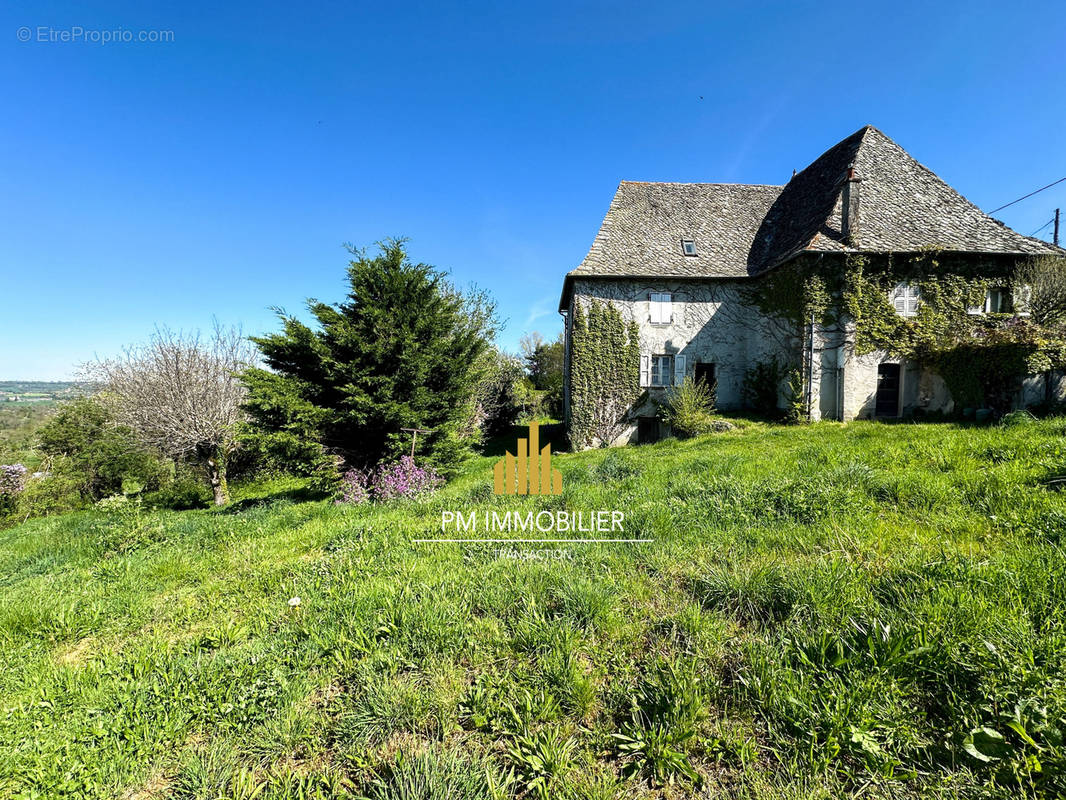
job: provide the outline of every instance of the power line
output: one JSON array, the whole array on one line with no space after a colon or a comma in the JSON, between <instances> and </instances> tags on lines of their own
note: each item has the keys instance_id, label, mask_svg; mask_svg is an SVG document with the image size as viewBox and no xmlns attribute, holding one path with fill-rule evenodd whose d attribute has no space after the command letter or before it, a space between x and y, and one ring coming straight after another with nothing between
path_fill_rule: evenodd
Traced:
<instances>
[{"instance_id":1,"label":"power line","mask_svg":"<svg viewBox=\"0 0 1066 800\"><path fill-rule=\"evenodd\" d=\"M1065 181L1066 181L1066 176L1058 180L1053 182L1019 198L995 209L986 213L992 214L1017 203L1049 188Z\"/></svg>"},{"instance_id":2,"label":"power line","mask_svg":"<svg viewBox=\"0 0 1066 800\"><path fill-rule=\"evenodd\" d=\"M1031 232L1030 237L1036 236L1036 234L1048 227L1050 225L1054 223L1054 217L1045 223L1032 233Z\"/></svg>"}]
</instances>

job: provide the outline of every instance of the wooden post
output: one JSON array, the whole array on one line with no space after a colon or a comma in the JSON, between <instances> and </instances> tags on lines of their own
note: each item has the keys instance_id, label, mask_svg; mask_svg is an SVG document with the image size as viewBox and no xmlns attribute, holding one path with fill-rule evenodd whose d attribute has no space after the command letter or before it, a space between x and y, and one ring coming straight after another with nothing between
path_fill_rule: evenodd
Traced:
<instances>
[{"instance_id":1,"label":"wooden post","mask_svg":"<svg viewBox=\"0 0 1066 800\"><path fill-rule=\"evenodd\" d=\"M414 459L417 437L419 433L429 434L433 430L431 429L401 428L401 429L402 432L408 432L412 434L411 449L411 458Z\"/></svg>"}]
</instances>

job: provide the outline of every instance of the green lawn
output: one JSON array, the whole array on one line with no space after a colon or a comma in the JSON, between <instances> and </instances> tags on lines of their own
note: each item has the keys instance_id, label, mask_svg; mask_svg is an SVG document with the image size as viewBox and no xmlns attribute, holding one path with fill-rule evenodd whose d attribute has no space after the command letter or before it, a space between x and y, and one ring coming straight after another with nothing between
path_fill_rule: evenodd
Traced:
<instances>
[{"instance_id":1,"label":"green lawn","mask_svg":"<svg viewBox=\"0 0 1066 800\"><path fill-rule=\"evenodd\" d=\"M144 514L119 508L34 520L0 534L0 797L278 798L347 796L376 798L907 797L1059 796L1066 791L1066 556L1066 495L1047 482L1066 473L1066 419L1052 419L1009 427L852 423L790 428L758 425L704 439L555 457L566 482L563 497L496 498L491 493L492 458L479 458L439 494L415 504L348 508L303 500L296 481L246 488L228 510ZM521 558L501 558L490 545L413 544L411 539L439 536L441 511L622 509L626 535L654 543L563 546L516 548Z\"/></svg>"}]
</instances>

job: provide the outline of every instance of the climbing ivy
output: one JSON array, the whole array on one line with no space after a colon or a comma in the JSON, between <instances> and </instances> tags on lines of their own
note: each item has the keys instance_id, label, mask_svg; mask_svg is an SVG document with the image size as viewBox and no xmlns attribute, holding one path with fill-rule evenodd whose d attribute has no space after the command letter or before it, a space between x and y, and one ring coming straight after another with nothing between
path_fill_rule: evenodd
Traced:
<instances>
[{"instance_id":1,"label":"climbing ivy","mask_svg":"<svg viewBox=\"0 0 1066 800\"><path fill-rule=\"evenodd\" d=\"M833 299L840 294L842 277L839 270L820 260L801 260L778 268L767 276L743 288L740 294L745 302L756 307L765 314L775 316L793 325L798 334L813 318L825 324L830 324L836 321L836 310Z\"/></svg>"},{"instance_id":2,"label":"climbing ivy","mask_svg":"<svg viewBox=\"0 0 1066 800\"><path fill-rule=\"evenodd\" d=\"M850 254L843 259L801 259L768 275L749 289L749 300L762 311L794 324L798 337L813 318L825 326L853 322L853 348L857 355L879 352L919 363L942 376L957 406L1006 408L1022 377L1042 370L1066 368L1066 337L1062 330L1043 328L1011 313L972 315L966 309L982 305L990 286L1011 286L1015 264L1008 261L981 261L928 249L914 254L877 256ZM890 298L893 288L902 282L918 287L920 300L915 317L904 317L897 313Z\"/></svg>"},{"instance_id":3,"label":"climbing ivy","mask_svg":"<svg viewBox=\"0 0 1066 800\"><path fill-rule=\"evenodd\" d=\"M592 300L586 313L580 302L576 302L571 334L570 382L571 391L570 433L573 446L578 449L597 445L606 446L625 430L627 414L639 394L639 332L635 322L626 323L618 309L613 304Z\"/></svg>"}]
</instances>

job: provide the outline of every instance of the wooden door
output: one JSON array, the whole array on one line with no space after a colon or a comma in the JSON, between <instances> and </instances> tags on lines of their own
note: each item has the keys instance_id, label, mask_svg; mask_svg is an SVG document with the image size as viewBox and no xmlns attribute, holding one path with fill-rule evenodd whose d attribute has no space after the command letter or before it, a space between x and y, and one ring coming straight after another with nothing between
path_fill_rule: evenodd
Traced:
<instances>
[{"instance_id":1,"label":"wooden door","mask_svg":"<svg viewBox=\"0 0 1066 800\"><path fill-rule=\"evenodd\" d=\"M885 363L878 366L875 415L879 417L899 417L900 383L901 368L899 364Z\"/></svg>"}]
</instances>

